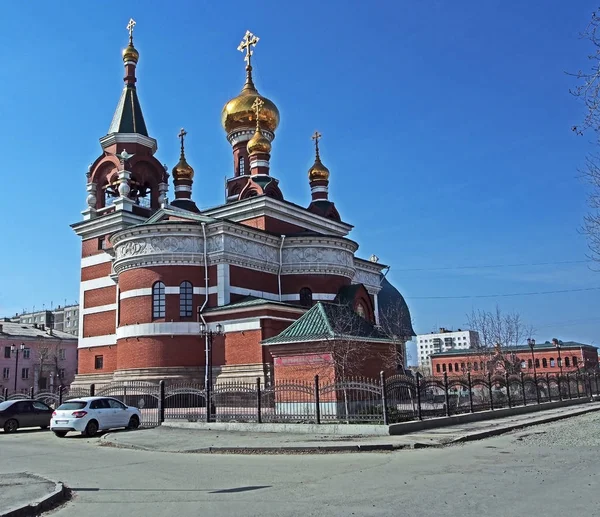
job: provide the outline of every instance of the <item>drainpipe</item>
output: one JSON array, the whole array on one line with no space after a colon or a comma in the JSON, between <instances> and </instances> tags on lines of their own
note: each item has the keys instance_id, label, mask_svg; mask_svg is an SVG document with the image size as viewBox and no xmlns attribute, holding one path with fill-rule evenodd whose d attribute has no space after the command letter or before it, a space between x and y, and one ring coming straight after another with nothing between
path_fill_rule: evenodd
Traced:
<instances>
[{"instance_id":1,"label":"drainpipe","mask_svg":"<svg viewBox=\"0 0 600 517\"><path fill-rule=\"evenodd\" d=\"M279 252L279 263L278 278L278 282L279 300L281 303L282 299L281 279L282 263L282 251L284 244L285 239L286 235L282 235L280 247Z\"/></svg>"},{"instance_id":2,"label":"drainpipe","mask_svg":"<svg viewBox=\"0 0 600 517\"><path fill-rule=\"evenodd\" d=\"M198 316L206 326L206 322L203 316L203 311L208 302L209 290L209 275L207 255L206 225L203 221L201 224L203 236L203 252L205 271L205 299L203 304L198 311ZM208 386L209 380L212 381L212 372L209 373L208 369L209 361L209 352L208 333L205 333L205 390ZM207 400L207 410L208 408L208 402Z\"/></svg>"}]
</instances>

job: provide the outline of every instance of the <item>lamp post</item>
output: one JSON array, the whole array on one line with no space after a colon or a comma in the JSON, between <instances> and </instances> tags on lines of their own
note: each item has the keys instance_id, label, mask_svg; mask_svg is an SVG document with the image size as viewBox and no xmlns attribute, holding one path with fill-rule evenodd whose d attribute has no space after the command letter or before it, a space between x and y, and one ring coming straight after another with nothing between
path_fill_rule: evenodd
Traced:
<instances>
[{"instance_id":1,"label":"lamp post","mask_svg":"<svg viewBox=\"0 0 600 517\"><path fill-rule=\"evenodd\" d=\"M17 348L14 344L12 345L11 346L11 353L15 354L16 359L15 368L14 390L15 394L17 390L18 363L19 359L19 353L24 351L26 345L22 344L18 347Z\"/></svg>"},{"instance_id":2,"label":"lamp post","mask_svg":"<svg viewBox=\"0 0 600 517\"><path fill-rule=\"evenodd\" d=\"M561 346L560 341L556 340L558 339L553 339L553 341L557 350L558 358L559 371L558 386L560 398L562 401L562 395L561 382L563 374L563 370L561 354Z\"/></svg>"},{"instance_id":3,"label":"lamp post","mask_svg":"<svg viewBox=\"0 0 600 517\"><path fill-rule=\"evenodd\" d=\"M537 376L537 371L535 361L534 349L535 345L535 339L529 338L528 337L527 342L531 351L532 360L532 364L534 372L534 378L536 393L537 404L539 405L540 403L539 391L538 387Z\"/></svg>"},{"instance_id":4,"label":"lamp post","mask_svg":"<svg viewBox=\"0 0 600 517\"><path fill-rule=\"evenodd\" d=\"M200 322L200 335L205 338L205 386L206 408L206 422L212 422L212 402L211 398L212 384L212 353L213 335L221 335L223 332L223 326L218 322L214 330L209 330L207 326L204 322Z\"/></svg>"}]
</instances>

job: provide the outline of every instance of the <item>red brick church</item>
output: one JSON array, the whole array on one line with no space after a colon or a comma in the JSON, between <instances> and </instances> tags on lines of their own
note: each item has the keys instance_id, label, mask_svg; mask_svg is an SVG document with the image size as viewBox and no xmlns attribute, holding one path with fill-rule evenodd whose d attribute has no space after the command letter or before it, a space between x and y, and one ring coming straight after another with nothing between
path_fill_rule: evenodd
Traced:
<instances>
[{"instance_id":1,"label":"red brick church","mask_svg":"<svg viewBox=\"0 0 600 517\"><path fill-rule=\"evenodd\" d=\"M270 172L270 158L280 116L277 106L258 92L252 77L252 50L258 39L248 31L238 49L245 53L246 78L240 93L226 103L222 111L222 125L232 150L233 165L225 204L200 211L192 197L194 170L185 157L185 130L180 133L181 156L171 175L156 157L157 141L149 135L137 93L136 65L140 56L133 43L133 21L129 22L129 44L123 52L125 84L107 134L100 139L102 150L87 172L87 205L81 221L71 225L82 241L80 298L79 371L75 384L138 380L201 381L204 375L209 339L203 329L221 332L213 337L211 353L213 381L255 379L259 377L269 383L277 374L277 365L311 363L310 358L319 357L327 363L331 358L324 343L339 336L334 327L341 310L348 321L358 321L350 335L366 344L363 374L372 374L382 368L384 363L369 357L371 346L397 355L398 369L403 367L404 342L414 334L405 300L383 275L386 268L374 256L369 260L356 256L358 244L347 237L353 227L344 221L328 196L329 172L319 156L319 133L314 134L316 157L308 173L311 200L303 207L285 200L284 187ZM390 323L384 332L381 320L385 316ZM174 200L167 198L172 182Z\"/></svg>"}]
</instances>

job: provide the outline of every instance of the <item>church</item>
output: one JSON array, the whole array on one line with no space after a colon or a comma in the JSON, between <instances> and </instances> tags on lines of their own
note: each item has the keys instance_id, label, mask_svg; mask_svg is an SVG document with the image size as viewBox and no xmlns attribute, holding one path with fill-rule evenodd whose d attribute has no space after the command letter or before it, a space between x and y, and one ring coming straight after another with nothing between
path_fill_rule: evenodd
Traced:
<instances>
[{"instance_id":1,"label":"church","mask_svg":"<svg viewBox=\"0 0 600 517\"><path fill-rule=\"evenodd\" d=\"M312 373L314 363L327 363L336 376L336 357L327 344L341 338L362 342L364 359L352 373L374 377L385 365L375 356L383 350L396 362L390 372L404 367L405 342L414 335L408 308L402 296L385 278L388 268L375 257L362 258L357 255L358 244L348 237L353 226L344 221L328 193L330 173L320 157L319 132L314 133L315 159L308 172L309 199L304 207L286 200L284 185L270 172L270 158L280 117L278 106L259 93L253 79L253 50L259 39L248 31L237 49L245 54L245 81L239 94L224 104L221 122L233 156L225 204L200 211L193 197L194 170L185 156L185 130L180 131L180 159L170 173L156 157L157 141L149 135L137 93L136 67L140 56L133 43L134 20L129 20L129 45L123 50L124 86L107 134L100 139L101 153L87 170L87 204L80 221L71 226L82 241L78 354L79 365L75 385L102 384L133 381L200 382L208 375L217 383L229 380L272 383L274 379ZM352 330L335 328L344 320Z\"/></svg>"}]
</instances>

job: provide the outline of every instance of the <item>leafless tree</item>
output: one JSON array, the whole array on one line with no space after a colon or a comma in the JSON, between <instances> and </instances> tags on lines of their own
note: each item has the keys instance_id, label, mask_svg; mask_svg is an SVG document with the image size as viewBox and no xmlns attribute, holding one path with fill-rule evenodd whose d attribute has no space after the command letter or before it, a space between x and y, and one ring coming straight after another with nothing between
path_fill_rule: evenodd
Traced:
<instances>
[{"instance_id":1,"label":"leafless tree","mask_svg":"<svg viewBox=\"0 0 600 517\"><path fill-rule=\"evenodd\" d=\"M60 370L59 366L59 362L61 359L61 351L63 348L60 342L52 342L35 349L33 366L34 370L34 377L36 385L36 389L39 390L41 379L46 379L51 375L58 379Z\"/></svg>"},{"instance_id":2,"label":"leafless tree","mask_svg":"<svg viewBox=\"0 0 600 517\"><path fill-rule=\"evenodd\" d=\"M585 113L582 124L573 126L572 130L578 135L593 132L596 146L600 144L600 37L599 29L600 25L600 13L595 11L592 15L587 27L581 34L582 38L588 40L591 45L591 51L588 55L589 66L584 70L569 74L577 79L577 86L570 90L574 96L584 103ZM600 262L600 155L591 152L586 158L586 163L581 171L582 175L589 183L591 187L588 201L590 212L584 217L582 231L587 237L592 259Z\"/></svg>"},{"instance_id":3,"label":"leafless tree","mask_svg":"<svg viewBox=\"0 0 600 517\"><path fill-rule=\"evenodd\" d=\"M406 368L407 362L411 358L406 349L406 342L412 338L409 330L405 328L406 320L410 317L404 305L400 301L396 301L379 311L379 329L382 334L395 344L396 350L396 355L394 360L394 364L389 364L388 360L384 361L384 365L386 369L403 370Z\"/></svg>"}]
</instances>

